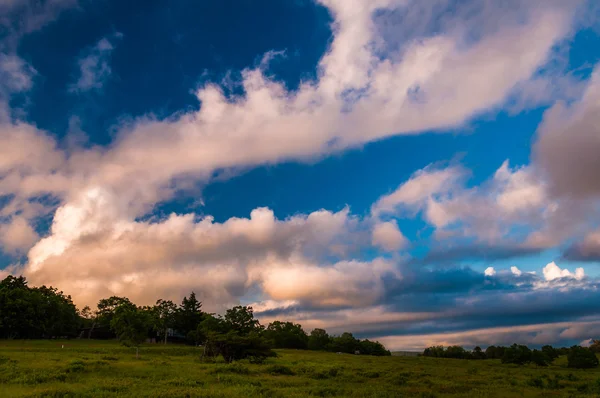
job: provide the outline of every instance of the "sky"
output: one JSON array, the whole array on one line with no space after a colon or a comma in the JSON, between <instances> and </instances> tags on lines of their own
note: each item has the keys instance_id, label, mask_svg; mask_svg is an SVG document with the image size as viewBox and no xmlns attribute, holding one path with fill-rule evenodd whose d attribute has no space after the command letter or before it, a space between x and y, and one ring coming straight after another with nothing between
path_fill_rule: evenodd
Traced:
<instances>
[{"instance_id":1,"label":"sky","mask_svg":"<svg viewBox=\"0 0 600 398\"><path fill-rule=\"evenodd\" d=\"M593 0L253 0L160 1L0 0L0 277L23 274L32 285L53 285L71 296L80 308L112 295L125 296L142 306L162 298L177 301L194 290L208 312L221 312L232 305L251 305L260 321L287 320L301 323L307 331L318 327L381 341L390 349L418 350L431 345L549 344L558 345L587 344L591 338L600 338L600 97L600 4Z\"/></svg>"}]
</instances>

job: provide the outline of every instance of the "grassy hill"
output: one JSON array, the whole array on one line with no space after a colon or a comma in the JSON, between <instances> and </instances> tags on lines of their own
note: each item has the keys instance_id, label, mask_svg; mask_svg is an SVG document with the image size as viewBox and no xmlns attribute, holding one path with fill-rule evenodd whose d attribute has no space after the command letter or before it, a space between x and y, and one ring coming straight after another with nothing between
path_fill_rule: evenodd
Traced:
<instances>
[{"instance_id":1,"label":"grassy hill","mask_svg":"<svg viewBox=\"0 0 600 398\"><path fill-rule=\"evenodd\" d=\"M259 366L243 361L229 365L222 363L202 363L199 348L173 345L147 345L140 348L140 360L135 360L135 351L111 341L72 340L68 341L0 341L0 396L5 397L289 397L327 396L338 397L454 397L464 396L479 397L595 397L600 395L600 369L586 370L567 369L564 357L548 368L530 366L520 367L502 364L495 360L475 361L413 357L371 357L355 355L287 350L278 351L279 356Z\"/></svg>"}]
</instances>

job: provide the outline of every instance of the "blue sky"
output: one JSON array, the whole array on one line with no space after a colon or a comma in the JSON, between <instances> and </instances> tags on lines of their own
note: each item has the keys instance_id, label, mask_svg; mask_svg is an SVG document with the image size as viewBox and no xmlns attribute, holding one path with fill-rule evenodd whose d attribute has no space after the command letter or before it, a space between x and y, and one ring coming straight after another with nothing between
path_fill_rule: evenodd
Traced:
<instances>
[{"instance_id":1,"label":"blue sky","mask_svg":"<svg viewBox=\"0 0 600 398\"><path fill-rule=\"evenodd\" d=\"M380 340L392 348L420 348L429 344L578 343L600 336L600 315L594 306L600 281L600 182L597 178L600 125L600 8L592 1L510 1L506 8L492 2L436 0L431 2L388 0L348 2L344 0L127 2L72 0L0 1L0 274L24 274L34 284L51 284L71 294L81 307L110 295L124 295L143 305L162 297L178 300L193 289L204 299L205 307L217 311L237 303L252 304L263 322L283 318L337 332L346 330Z\"/></svg>"}]
</instances>

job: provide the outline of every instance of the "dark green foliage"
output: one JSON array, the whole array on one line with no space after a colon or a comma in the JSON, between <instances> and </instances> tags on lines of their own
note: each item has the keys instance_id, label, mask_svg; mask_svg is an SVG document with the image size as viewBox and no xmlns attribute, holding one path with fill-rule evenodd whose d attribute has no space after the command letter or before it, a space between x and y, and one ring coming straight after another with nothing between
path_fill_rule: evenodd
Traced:
<instances>
[{"instance_id":1,"label":"dark green foliage","mask_svg":"<svg viewBox=\"0 0 600 398\"><path fill-rule=\"evenodd\" d=\"M599 361L595 353L590 350L590 349L579 346L572 346L567 356L568 363L568 367L573 368L581 368L579 369L592 368L599 366Z\"/></svg>"},{"instance_id":2,"label":"dark green foliage","mask_svg":"<svg viewBox=\"0 0 600 398\"><path fill-rule=\"evenodd\" d=\"M168 329L174 327L177 319L178 311L177 307L172 301L159 299L156 304L152 309L152 316L153 326L160 336L161 334L165 344L167 343L167 333Z\"/></svg>"},{"instance_id":3,"label":"dark green foliage","mask_svg":"<svg viewBox=\"0 0 600 398\"><path fill-rule=\"evenodd\" d=\"M181 304L174 317L174 325L176 330L181 334L186 337L188 343L192 344L200 341L204 338L196 333L189 333L192 332L197 332L198 325L202 322L204 315L201 309L203 304L199 301L198 301L194 292L191 292L189 297L184 297Z\"/></svg>"},{"instance_id":4,"label":"dark green foliage","mask_svg":"<svg viewBox=\"0 0 600 398\"><path fill-rule=\"evenodd\" d=\"M551 346L549 345L544 345L541 349L542 352L547 356L550 361L551 362L558 358L559 356L559 351Z\"/></svg>"},{"instance_id":5,"label":"dark green foliage","mask_svg":"<svg viewBox=\"0 0 600 398\"><path fill-rule=\"evenodd\" d=\"M485 352L484 353L480 346L476 346L473 350L471 354L471 359L479 360L487 358Z\"/></svg>"},{"instance_id":6,"label":"dark green foliage","mask_svg":"<svg viewBox=\"0 0 600 398\"><path fill-rule=\"evenodd\" d=\"M267 372L270 374L275 375L295 375L294 371L288 367L284 365L272 365L267 368Z\"/></svg>"},{"instance_id":7,"label":"dark green foliage","mask_svg":"<svg viewBox=\"0 0 600 398\"><path fill-rule=\"evenodd\" d=\"M275 355L267 339L260 334L261 329L258 321L254 319L251 307L237 307L227 311L225 317L216 317L208 314L198 327L198 333L205 335L203 356L210 357L222 356L227 363L246 358L255 363L263 362L267 358Z\"/></svg>"},{"instance_id":8,"label":"dark green foliage","mask_svg":"<svg viewBox=\"0 0 600 398\"><path fill-rule=\"evenodd\" d=\"M487 359L500 359L504 356L504 352L506 348L507 347L499 346L492 346L494 345L490 346L485 350L485 354Z\"/></svg>"},{"instance_id":9,"label":"dark green foliage","mask_svg":"<svg viewBox=\"0 0 600 398\"><path fill-rule=\"evenodd\" d=\"M378 342L374 342L367 339L363 340L359 340L359 350L361 355L385 356L390 356L391 352L386 349L382 344Z\"/></svg>"},{"instance_id":10,"label":"dark green foliage","mask_svg":"<svg viewBox=\"0 0 600 398\"><path fill-rule=\"evenodd\" d=\"M123 304L115 309L111 322L111 327L122 344L128 346L136 347L136 357L138 354L137 348L148 338L148 332L151 327L151 315L149 312L139 308L132 304Z\"/></svg>"},{"instance_id":11,"label":"dark green foliage","mask_svg":"<svg viewBox=\"0 0 600 398\"><path fill-rule=\"evenodd\" d=\"M360 349L359 342L351 333L346 332L339 336L335 336L331 338L330 344L328 349L333 352L354 353Z\"/></svg>"},{"instance_id":12,"label":"dark green foliage","mask_svg":"<svg viewBox=\"0 0 600 398\"><path fill-rule=\"evenodd\" d=\"M459 346L449 346L446 350L446 355L444 355L448 358L462 359L466 359L469 357L468 353L463 347Z\"/></svg>"},{"instance_id":13,"label":"dark green foliage","mask_svg":"<svg viewBox=\"0 0 600 398\"><path fill-rule=\"evenodd\" d=\"M330 343L330 337L327 332L323 329L315 328L310 334L308 341L308 349L313 350L326 350Z\"/></svg>"},{"instance_id":14,"label":"dark green foliage","mask_svg":"<svg viewBox=\"0 0 600 398\"><path fill-rule=\"evenodd\" d=\"M273 343L273 348L307 349L308 344L308 337L302 328L301 325L290 322L285 322L275 321L267 326L264 332L264 336Z\"/></svg>"},{"instance_id":15,"label":"dark green foliage","mask_svg":"<svg viewBox=\"0 0 600 398\"><path fill-rule=\"evenodd\" d=\"M80 322L76 307L73 303L70 296L66 296L55 288L43 286L34 288L29 287L24 277L7 276L0 284L0 338L42 338L71 337L75 336Z\"/></svg>"},{"instance_id":16,"label":"dark green foliage","mask_svg":"<svg viewBox=\"0 0 600 398\"><path fill-rule=\"evenodd\" d=\"M506 349L502 358L502 363L515 364L522 365L527 363L531 361L531 350L527 346L514 344Z\"/></svg>"},{"instance_id":17,"label":"dark green foliage","mask_svg":"<svg viewBox=\"0 0 600 398\"><path fill-rule=\"evenodd\" d=\"M222 356L226 363L230 363L237 360L248 359L254 363L259 363L270 357L275 356L268 343L264 338L258 334L253 332L246 335L241 335L233 331L224 334L218 333L208 333L208 337L205 343L205 355L209 357Z\"/></svg>"},{"instance_id":18,"label":"dark green foliage","mask_svg":"<svg viewBox=\"0 0 600 398\"><path fill-rule=\"evenodd\" d=\"M474 359L473 354L460 346L450 346L446 348L442 346L435 346L424 349L423 356L442 358L467 359ZM480 348L476 355L481 356L485 355ZM481 357L476 359L482 359Z\"/></svg>"},{"instance_id":19,"label":"dark green foliage","mask_svg":"<svg viewBox=\"0 0 600 398\"><path fill-rule=\"evenodd\" d=\"M104 326L110 326L115 313L115 310L119 307L125 305L134 305L129 299L125 297L112 296L106 299L102 299L98 302L97 307L98 309L96 313L97 324Z\"/></svg>"},{"instance_id":20,"label":"dark green foliage","mask_svg":"<svg viewBox=\"0 0 600 398\"><path fill-rule=\"evenodd\" d=\"M547 366L552 362L545 352L535 349L531 352L530 361L536 365L541 366Z\"/></svg>"},{"instance_id":21,"label":"dark green foliage","mask_svg":"<svg viewBox=\"0 0 600 398\"><path fill-rule=\"evenodd\" d=\"M442 346L431 346L433 347L426 348L423 353L423 356L430 357L440 358L444 358L446 352L444 347Z\"/></svg>"},{"instance_id":22,"label":"dark green foliage","mask_svg":"<svg viewBox=\"0 0 600 398\"><path fill-rule=\"evenodd\" d=\"M256 332L263 329L262 327L257 319L254 318L252 306L236 306L227 310L224 316L224 320L229 330L233 330L241 335L246 335L252 332Z\"/></svg>"}]
</instances>

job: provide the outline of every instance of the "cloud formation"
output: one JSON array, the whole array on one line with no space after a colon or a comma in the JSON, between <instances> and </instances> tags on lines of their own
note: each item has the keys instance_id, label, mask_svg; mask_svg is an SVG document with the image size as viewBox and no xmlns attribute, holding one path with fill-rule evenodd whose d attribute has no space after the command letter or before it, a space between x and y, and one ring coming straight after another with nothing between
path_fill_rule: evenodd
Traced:
<instances>
[{"instance_id":1,"label":"cloud formation","mask_svg":"<svg viewBox=\"0 0 600 398\"><path fill-rule=\"evenodd\" d=\"M112 72L109 62L111 54L115 48L113 43L122 37L121 33L117 33L108 38L102 38L95 46L88 50L84 56L78 60L79 72L80 72L78 80L70 86L70 91L77 93L81 93L93 90L100 90L109 78Z\"/></svg>"},{"instance_id":2,"label":"cloud formation","mask_svg":"<svg viewBox=\"0 0 600 398\"><path fill-rule=\"evenodd\" d=\"M493 316L509 330L524 322L578 321L575 316L596 315L594 308L573 309L577 297L595 301L597 281L586 278L582 268L572 273L551 262L542 270L543 277L513 267L500 270L490 267L483 272L456 265L442 270L425 265L482 248L499 257L562 245L566 239L592 232L583 214L593 208L594 184L587 184L597 159L593 156L598 77L594 74L581 101L568 106L557 104L548 111L538 133L533 165L512 167L507 159L483 184L472 186L469 170L459 164L426 166L390 193L375 202L369 215L355 217L348 208L338 212L323 210L279 219L267 208L255 208L248 218L231 218L221 223L204 214L173 214L161 220L152 217L154 207L193 186L209 183L217 172L293 160L308 161L388 137L459 128L478 115L517 103L523 106L548 102L556 93L553 76L539 74L553 59L556 46L572 33L578 2L511 0L506 8L494 2L462 1L448 14L448 2L321 0L333 17L331 46L319 61L317 79L303 82L294 91L267 76L269 55L257 66L241 72L243 95L227 96L219 85L208 83L195 90L201 108L161 119L148 115L116 126L116 138L109 146L71 146L67 149L53 136L9 114L0 121L0 244L5 252L28 253L26 263L12 272L22 272L35 284L52 284L73 295L78 304L91 304L108 295L126 295L141 304L149 304L159 297L177 299L195 288L208 309L220 309L250 295L257 298L265 316L275 313L296 317L306 326L325 325L335 331L350 327L362 333L398 334L402 331L433 335L455 329L454 340L466 337L470 328L489 328ZM120 35L102 39L77 60L80 74L70 89L77 93L101 89L111 73L110 56ZM402 220L419 215L434 229L431 249L421 265L406 253L411 244L401 230ZM11 93L30 90L36 70L15 55L0 56L0 72L11 77L4 90ZM40 238L33 227L36 218L52 215L49 234ZM548 298L555 293L566 303L564 312L554 313ZM593 247L595 235L586 235L587 247ZM575 137L565 147L566 132ZM578 332L572 338L590 338Z\"/></svg>"}]
</instances>

